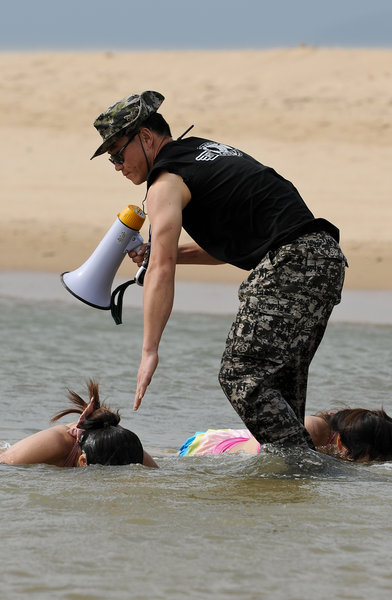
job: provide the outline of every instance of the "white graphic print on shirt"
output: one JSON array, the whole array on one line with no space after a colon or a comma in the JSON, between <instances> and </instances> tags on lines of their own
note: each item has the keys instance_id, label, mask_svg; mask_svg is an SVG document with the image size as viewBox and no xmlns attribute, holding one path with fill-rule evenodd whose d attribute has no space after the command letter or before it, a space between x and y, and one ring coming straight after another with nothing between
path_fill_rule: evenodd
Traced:
<instances>
[{"instance_id":1,"label":"white graphic print on shirt","mask_svg":"<svg viewBox=\"0 0 392 600\"><path fill-rule=\"evenodd\" d=\"M242 153L238 150L230 146L224 144L213 142L204 142L198 149L204 150L196 158L197 161L212 161L219 157L224 156L242 156Z\"/></svg>"}]
</instances>

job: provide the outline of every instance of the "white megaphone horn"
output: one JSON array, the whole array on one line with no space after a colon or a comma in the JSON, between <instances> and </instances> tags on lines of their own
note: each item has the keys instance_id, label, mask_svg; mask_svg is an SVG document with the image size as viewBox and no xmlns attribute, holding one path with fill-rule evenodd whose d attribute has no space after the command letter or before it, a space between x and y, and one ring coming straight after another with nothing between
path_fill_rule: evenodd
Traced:
<instances>
[{"instance_id":1,"label":"white megaphone horn","mask_svg":"<svg viewBox=\"0 0 392 600\"><path fill-rule=\"evenodd\" d=\"M61 280L66 289L74 296L83 302L95 308L107 310L112 309L112 283L119 267L127 253L133 250L137 251L144 242L139 232L145 220L145 214L138 206L128 205L122 212L117 215L117 219L89 258L77 270L61 273ZM114 316L116 323L121 323L121 313L118 322ZM125 286L138 281L134 279Z\"/></svg>"}]
</instances>

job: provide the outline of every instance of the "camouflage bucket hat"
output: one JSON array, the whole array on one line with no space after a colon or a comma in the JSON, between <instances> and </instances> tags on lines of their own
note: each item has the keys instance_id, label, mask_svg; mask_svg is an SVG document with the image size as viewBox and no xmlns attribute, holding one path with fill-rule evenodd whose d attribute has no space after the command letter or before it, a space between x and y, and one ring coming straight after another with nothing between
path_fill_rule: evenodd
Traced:
<instances>
[{"instance_id":1,"label":"camouflage bucket hat","mask_svg":"<svg viewBox=\"0 0 392 600\"><path fill-rule=\"evenodd\" d=\"M145 91L141 95L133 94L117 102L111 106L104 112L98 116L94 123L95 127L103 139L103 143L99 147L91 158L91 159L106 152L109 147L118 139L125 135L131 135L137 132L138 128L149 116L157 111L165 97L156 91Z\"/></svg>"}]
</instances>

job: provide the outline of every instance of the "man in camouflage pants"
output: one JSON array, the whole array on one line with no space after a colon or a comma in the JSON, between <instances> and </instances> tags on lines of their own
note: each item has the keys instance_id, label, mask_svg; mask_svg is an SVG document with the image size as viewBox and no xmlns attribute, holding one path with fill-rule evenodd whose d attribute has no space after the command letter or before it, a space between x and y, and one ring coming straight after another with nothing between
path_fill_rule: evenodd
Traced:
<instances>
[{"instance_id":1,"label":"man in camouflage pants","mask_svg":"<svg viewBox=\"0 0 392 600\"><path fill-rule=\"evenodd\" d=\"M176 264L215 264L228 263L252 273L240 288L240 308L228 338L219 377L222 388L237 412L259 442L312 447L312 442L303 425L308 368L322 337L333 306L339 302L344 276L345 259L338 245L340 231L324 218L315 218L292 183L248 154L227 144L199 137L172 138L169 126L157 110L165 98L157 92L147 91L123 99L108 108L93 123L104 140L92 157L108 152L116 170L137 185L147 181L146 205L151 227L151 243L148 267L144 282L144 338L133 409L138 409L158 364L158 350L161 337L172 309ZM194 241L186 244L178 244L182 227ZM144 246L139 253L130 254L139 266L144 258Z\"/></svg>"},{"instance_id":2,"label":"man in camouflage pants","mask_svg":"<svg viewBox=\"0 0 392 600\"><path fill-rule=\"evenodd\" d=\"M330 315L334 306L339 303L344 278L345 260L337 243L331 236L322 232L303 236L273 252L269 252L239 288L240 307L227 339L219 376L221 386L234 408L258 441L266 443L277 443L287 446L313 446L312 440L304 426L305 406L309 365L322 338Z\"/></svg>"}]
</instances>

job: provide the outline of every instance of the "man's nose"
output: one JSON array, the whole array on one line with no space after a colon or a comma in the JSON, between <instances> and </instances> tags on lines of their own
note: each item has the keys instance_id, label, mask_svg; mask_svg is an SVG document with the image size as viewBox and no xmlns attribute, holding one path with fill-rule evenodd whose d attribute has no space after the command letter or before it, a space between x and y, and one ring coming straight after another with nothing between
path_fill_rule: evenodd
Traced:
<instances>
[{"instance_id":1,"label":"man's nose","mask_svg":"<svg viewBox=\"0 0 392 600\"><path fill-rule=\"evenodd\" d=\"M118 171L122 170L123 168L123 164L119 163L116 163L115 166L115 170Z\"/></svg>"}]
</instances>

